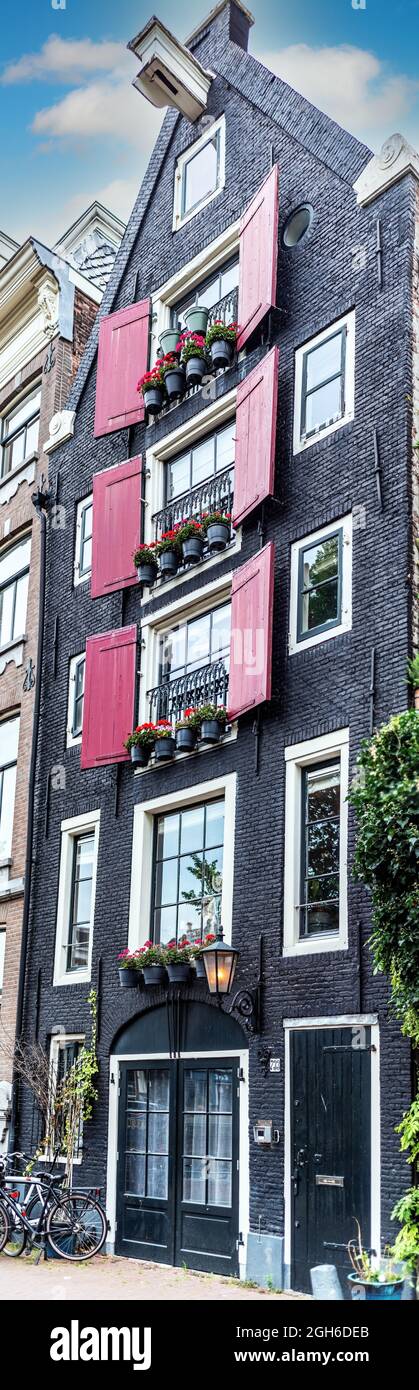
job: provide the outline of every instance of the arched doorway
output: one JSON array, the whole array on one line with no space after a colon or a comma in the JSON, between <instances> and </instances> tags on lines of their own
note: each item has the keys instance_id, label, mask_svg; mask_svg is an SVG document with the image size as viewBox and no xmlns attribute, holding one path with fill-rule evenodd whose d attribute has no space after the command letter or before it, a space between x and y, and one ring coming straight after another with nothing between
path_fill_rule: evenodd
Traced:
<instances>
[{"instance_id":1,"label":"arched doorway","mask_svg":"<svg viewBox=\"0 0 419 1390\"><path fill-rule=\"evenodd\" d=\"M115 1252L122 1255L230 1275L239 1274L240 1233L247 1193L247 1040L238 1023L222 1010L200 1002L175 999L135 1017L118 1035L113 1045L111 1063L111 1093L117 1091L114 1126L110 1120L110 1156L116 1140L116 1160L114 1166L115 1208Z\"/></svg>"}]
</instances>

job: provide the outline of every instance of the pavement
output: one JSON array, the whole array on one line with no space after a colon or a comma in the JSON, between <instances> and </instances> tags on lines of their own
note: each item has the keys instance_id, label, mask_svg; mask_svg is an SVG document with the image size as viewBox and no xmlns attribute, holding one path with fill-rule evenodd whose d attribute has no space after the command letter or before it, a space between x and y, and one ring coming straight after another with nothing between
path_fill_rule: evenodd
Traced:
<instances>
[{"instance_id":1,"label":"pavement","mask_svg":"<svg viewBox=\"0 0 419 1390\"><path fill-rule=\"evenodd\" d=\"M147 1300L152 1301L199 1301L276 1300L305 1299L303 1294L262 1289L237 1280L192 1272L182 1268L175 1268L108 1255L100 1255L85 1263L72 1264L59 1261L41 1261L37 1266L33 1261L33 1255L14 1258L2 1255L0 1259L0 1301L55 1301L104 1300L127 1301Z\"/></svg>"}]
</instances>

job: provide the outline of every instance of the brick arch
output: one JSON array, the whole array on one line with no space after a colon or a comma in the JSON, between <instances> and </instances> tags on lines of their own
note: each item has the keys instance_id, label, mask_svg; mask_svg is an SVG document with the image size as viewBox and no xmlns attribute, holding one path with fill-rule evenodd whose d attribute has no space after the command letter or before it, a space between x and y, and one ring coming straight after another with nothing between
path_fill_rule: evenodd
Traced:
<instances>
[{"instance_id":1,"label":"brick arch","mask_svg":"<svg viewBox=\"0 0 419 1390\"><path fill-rule=\"evenodd\" d=\"M130 1055L160 1052L171 1054L192 1051L218 1051L248 1048L248 1035L240 1022L209 998L203 1000L197 989L192 988L188 990L172 992L168 990L153 991L153 997L144 1001L144 1006L133 1014L118 1028L110 1046L110 1054L115 1055Z\"/></svg>"}]
</instances>

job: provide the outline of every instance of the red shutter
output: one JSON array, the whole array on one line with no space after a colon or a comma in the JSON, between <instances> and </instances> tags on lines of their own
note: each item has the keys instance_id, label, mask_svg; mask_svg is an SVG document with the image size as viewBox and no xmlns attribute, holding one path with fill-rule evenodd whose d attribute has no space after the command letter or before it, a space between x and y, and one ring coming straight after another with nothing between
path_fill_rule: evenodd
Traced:
<instances>
[{"instance_id":1,"label":"red shutter","mask_svg":"<svg viewBox=\"0 0 419 1390\"><path fill-rule=\"evenodd\" d=\"M267 313L276 303L278 243L278 165L274 165L270 173L258 191L243 216L240 227L240 258L238 319L240 330L237 347L242 348L251 334Z\"/></svg>"},{"instance_id":2,"label":"red shutter","mask_svg":"<svg viewBox=\"0 0 419 1390\"><path fill-rule=\"evenodd\" d=\"M150 300L146 299L103 318L100 324L97 369L95 422L94 433L96 437L127 427L144 419L144 403L136 388L139 378L148 368Z\"/></svg>"},{"instance_id":3,"label":"red shutter","mask_svg":"<svg viewBox=\"0 0 419 1390\"><path fill-rule=\"evenodd\" d=\"M276 346L239 385L237 393L234 487L234 524L238 525L266 497L274 493L279 351Z\"/></svg>"},{"instance_id":4,"label":"red shutter","mask_svg":"<svg viewBox=\"0 0 419 1390\"><path fill-rule=\"evenodd\" d=\"M142 460L139 456L93 475L93 515L91 597L95 598L137 582L137 574L132 555L141 538L141 488Z\"/></svg>"},{"instance_id":5,"label":"red shutter","mask_svg":"<svg viewBox=\"0 0 419 1390\"><path fill-rule=\"evenodd\" d=\"M137 626L133 625L125 628L88 638L86 644L85 690L84 700L81 757L81 768L84 769L127 760L128 755L122 744L133 727L137 660Z\"/></svg>"},{"instance_id":6,"label":"red shutter","mask_svg":"<svg viewBox=\"0 0 419 1390\"><path fill-rule=\"evenodd\" d=\"M248 562L236 570L233 576L232 591L230 666L228 701L229 714L232 719L271 698L272 636L274 582L274 545L271 541Z\"/></svg>"}]
</instances>

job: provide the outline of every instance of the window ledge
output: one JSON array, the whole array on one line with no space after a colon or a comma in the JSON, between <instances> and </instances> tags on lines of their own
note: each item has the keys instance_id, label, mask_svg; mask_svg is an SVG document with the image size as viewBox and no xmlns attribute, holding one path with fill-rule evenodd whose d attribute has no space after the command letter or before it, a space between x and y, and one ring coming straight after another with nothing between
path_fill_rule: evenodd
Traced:
<instances>
[{"instance_id":1,"label":"window ledge","mask_svg":"<svg viewBox=\"0 0 419 1390\"><path fill-rule=\"evenodd\" d=\"M204 573L211 571L225 559L229 560L240 551L242 542L242 528L239 527L234 539L223 551L213 556L204 557L198 564L186 566L171 579L158 582L154 585L146 602L148 616L149 606L153 601L167 595L169 600L171 595L184 584L188 584L188 580ZM185 593L189 595L189 586Z\"/></svg>"},{"instance_id":2,"label":"window ledge","mask_svg":"<svg viewBox=\"0 0 419 1390\"><path fill-rule=\"evenodd\" d=\"M2 900L19 896L24 892L24 878L8 879L4 884L0 884L0 900Z\"/></svg>"},{"instance_id":3,"label":"window ledge","mask_svg":"<svg viewBox=\"0 0 419 1390\"><path fill-rule=\"evenodd\" d=\"M0 480L0 505L6 504L16 493L21 483L25 481L30 484L35 480L35 470L39 457L38 453L34 452L12 471Z\"/></svg>"},{"instance_id":4,"label":"window ledge","mask_svg":"<svg viewBox=\"0 0 419 1390\"><path fill-rule=\"evenodd\" d=\"M24 646L27 641L27 635L25 634L20 637L0 647L0 674L3 674L6 667L13 660L16 666L21 666L23 662L23 658Z\"/></svg>"},{"instance_id":5,"label":"window ledge","mask_svg":"<svg viewBox=\"0 0 419 1390\"><path fill-rule=\"evenodd\" d=\"M89 972L79 971L81 972L65 974L55 977L53 983L54 987L73 986L81 984L84 985L91 982L91 973Z\"/></svg>"},{"instance_id":6,"label":"window ledge","mask_svg":"<svg viewBox=\"0 0 419 1390\"><path fill-rule=\"evenodd\" d=\"M213 753L221 748L237 740L238 730L237 721L232 727L229 733L222 737L218 743L195 748L192 752L177 752L175 757L159 762L149 763L147 767L143 768L134 768L134 777L143 776L148 773L163 770L186 761L192 761L203 755Z\"/></svg>"},{"instance_id":7,"label":"window ledge","mask_svg":"<svg viewBox=\"0 0 419 1390\"><path fill-rule=\"evenodd\" d=\"M283 952L283 958L295 958L295 957L342 951L348 949L348 942L343 937L333 936L329 937L321 938L315 938L310 941L300 941L296 942L292 945L284 945Z\"/></svg>"}]
</instances>

